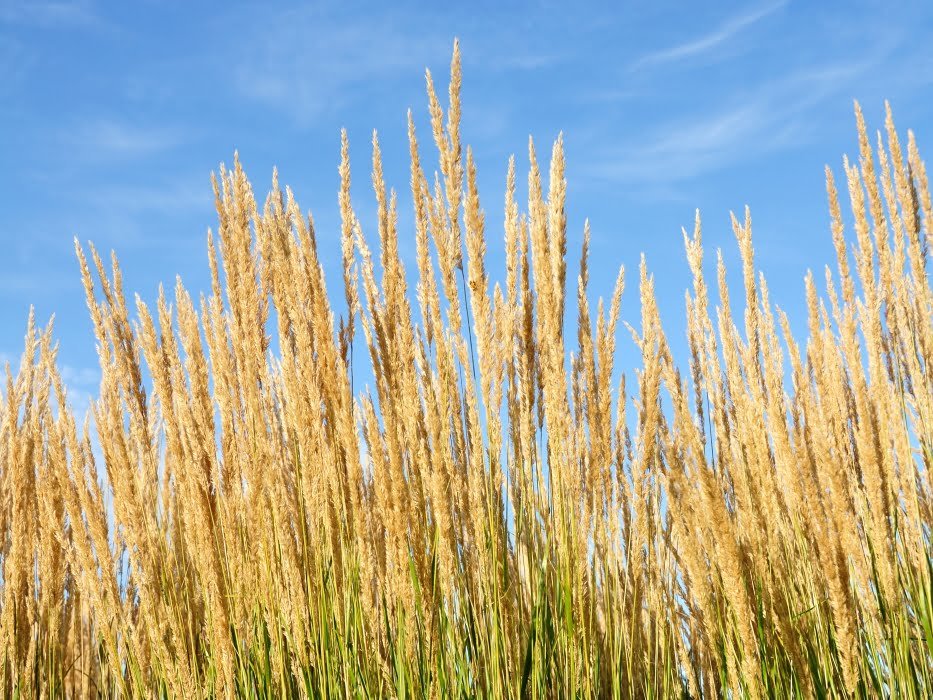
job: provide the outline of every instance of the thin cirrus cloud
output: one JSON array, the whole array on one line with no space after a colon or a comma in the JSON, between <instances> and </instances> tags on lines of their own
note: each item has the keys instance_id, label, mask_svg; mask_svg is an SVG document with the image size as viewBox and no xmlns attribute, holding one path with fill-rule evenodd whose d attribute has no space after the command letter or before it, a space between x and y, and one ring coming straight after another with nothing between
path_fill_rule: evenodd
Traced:
<instances>
[{"instance_id":1,"label":"thin cirrus cloud","mask_svg":"<svg viewBox=\"0 0 933 700\"><path fill-rule=\"evenodd\" d=\"M212 214L214 201L209 176L201 173L172 174L171 180L137 183L101 182L90 188L78 188L69 196L74 210L67 231L81 240L91 239L104 246L118 244L121 249L130 250L149 249L166 249L200 250L203 243L203 230L198 222ZM161 222L167 229L159 236L151 235L153 221Z\"/></svg>"},{"instance_id":2,"label":"thin cirrus cloud","mask_svg":"<svg viewBox=\"0 0 933 700\"><path fill-rule=\"evenodd\" d=\"M300 125L305 125L319 115L345 106L356 95L369 96L369 89L380 80L391 80L393 76L406 75L412 70L422 71L429 59L449 52L449 42L436 35L421 34L399 29L393 22L381 22L369 17L356 19L352 22L338 23L313 11L295 10L266 27L260 26L253 41L243 51L234 70L235 89L243 98L267 104L286 112Z\"/></svg>"},{"instance_id":3,"label":"thin cirrus cloud","mask_svg":"<svg viewBox=\"0 0 933 700\"><path fill-rule=\"evenodd\" d=\"M62 130L59 135L61 141L82 155L96 157L139 157L152 155L172 149L183 144L187 139L187 135L180 129L169 127L143 125L110 118L98 118Z\"/></svg>"},{"instance_id":4,"label":"thin cirrus cloud","mask_svg":"<svg viewBox=\"0 0 933 700\"><path fill-rule=\"evenodd\" d=\"M782 148L808 142L814 135L807 116L812 109L831 98L846 96L852 85L882 58L876 55L857 62L846 62L800 71L768 83L752 91L740 92L732 96L725 107L703 114L696 114L667 121L601 158L593 158L585 174L596 179L627 183L662 183L681 182L747 159L756 157Z\"/></svg>"},{"instance_id":5,"label":"thin cirrus cloud","mask_svg":"<svg viewBox=\"0 0 933 700\"><path fill-rule=\"evenodd\" d=\"M531 73L568 60L569 53L531 36L517 36L505 27L483 25L482 32L477 31L474 21L448 22L449 26L441 26L433 17L422 17L402 7L390 16L367 14L338 18L319 8L300 8L257 19L253 23L253 38L238 55L232 71L234 92L243 100L264 104L288 115L298 127L306 127L321 115L339 112L362 100L372 101L375 93L399 82L420 79L426 66L438 66L440 78L446 75L453 38L458 37L466 41L463 59L465 68L474 78L477 73Z\"/></svg>"},{"instance_id":6,"label":"thin cirrus cloud","mask_svg":"<svg viewBox=\"0 0 933 700\"><path fill-rule=\"evenodd\" d=\"M589 165L583 167L583 174L592 179L626 184L659 185L685 181L722 167L743 158L747 158L775 148L791 140L797 127L796 123L786 123L781 130L768 132L768 126L776 121L764 100L755 103L741 104L677 123L667 123L637 141L628 143L598 159L589 159ZM756 137L767 133L768 137L765 142ZM668 196L675 191L667 187Z\"/></svg>"},{"instance_id":7,"label":"thin cirrus cloud","mask_svg":"<svg viewBox=\"0 0 933 700\"><path fill-rule=\"evenodd\" d=\"M747 13L738 14L730 18L714 30L706 34L677 45L645 54L634 61L630 66L630 70L638 70L677 62L711 52L722 46L745 30L763 20L786 6L787 0L781 1L760 7Z\"/></svg>"},{"instance_id":8,"label":"thin cirrus cloud","mask_svg":"<svg viewBox=\"0 0 933 700\"><path fill-rule=\"evenodd\" d=\"M102 22L100 18L92 9L89 2L81 0L4 0L0 5L0 24L42 27L46 28L51 27L84 26L100 25Z\"/></svg>"}]
</instances>

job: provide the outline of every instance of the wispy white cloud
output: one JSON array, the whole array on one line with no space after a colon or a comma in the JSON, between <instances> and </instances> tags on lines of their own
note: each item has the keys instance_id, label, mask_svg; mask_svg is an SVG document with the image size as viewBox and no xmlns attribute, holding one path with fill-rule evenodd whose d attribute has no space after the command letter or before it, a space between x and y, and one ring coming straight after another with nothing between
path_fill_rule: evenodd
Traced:
<instances>
[{"instance_id":1,"label":"wispy white cloud","mask_svg":"<svg viewBox=\"0 0 933 700\"><path fill-rule=\"evenodd\" d=\"M67 231L82 240L91 239L103 247L118 244L121 250L144 248L182 248L186 250L200 250L204 243L202 224L212 222L213 196L208 174L175 173L164 180L138 183L96 182L93 187L81 188L68 194L75 209ZM167 231L157 236L152 235L154 221L163 222L170 221L177 227L181 221L183 228L175 232Z\"/></svg>"},{"instance_id":2,"label":"wispy white cloud","mask_svg":"<svg viewBox=\"0 0 933 700\"><path fill-rule=\"evenodd\" d=\"M213 195L208 172L175 171L160 177L129 182L107 178L75 179L73 175L64 181L37 178L37 182L47 182L55 197L50 206L18 224L0 224L0 240L10 241L9 247L17 256L18 264L0 274L0 296L34 299L63 293L77 288L71 239L76 236L82 241L92 240L103 249L115 247L121 252L156 249L185 251L182 256L203 249L205 226L214 222ZM68 274L55 274L64 265Z\"/></svg>"},{"instance_id":3,"label":"wispy white cloud","mask_svg":"<svg viewBox=\"0 0 933 700\"><path fill-rule=\"evenodd\" d=\"M568 53L537 51L529 49L517 49L512 52L499 55L489 67L498 70L507 70L530 71L543 69L568 59Z\"/></svg>"},{"instance_id":4,"label":"wispy white cloud","mask_svg":"<svg viewBox=\"0 0 933 700\"><path fill-rule=\"evenodd\" d=\"M213 204L213 195L209 178L207 174L196 177L179 173L173 180L164 182L154 182L145 184L99 183L92 189L81 194L81 199L95 207L107 207L116 205L127 214L142 214L159 210L185 212Z\"/></svg>"},{"instance_id":5,"label":"wispy white cloud","mask_svg":"<svg viewBox=\"0 0 933 700\"><path fill-rule=\"evenodd\" d=\"M752 91L738 94L725 101L723 107L706 113L664 121L653 129L592 160L585 172L590 177L632 184L639 183L669 184L684 181L735 163L807 141L812 137L809 115L814 107L835 96L845 95L855 80L873 65L876 59L870 57L859 63L841 63L798 72L766 84Z\"/></svg>"},{"instance_id":6,"label":"wispy white cloud","mask_svg":"<svg viewBox=\"0 0 933 700\"><path fill-rule=\"evenodd\" d=\"M633 62L630 66L631 71L679 61L713 51L738 35L739 33L778 11L787 4L787 0L777 2L759 7L751 11L734 15L714 30L708 33L680 44L645 54Z\"/></svg>"},{"instance_id":7,"label":"wispy white cloud","mask_svg":"<svg viewBox=\"0 0 933 700\"><path fill-rule=\"evenodd\" d=\"M455 35L452 29L442 27L437 16L400 7L389 13L374 11L336 16L331 7L314 5L249 19L251 40L244 43L233 64L234 89L242 98L271 106L290 115L299 126L306 126L322 115L349 109L358 99L373 100L375 95L391 92L394 86L423 74L426 66L436 66L440 74L446 72ZM465 41L463 56L465 68L475 76L477 72L497 73L534 72L569 59L573 53L515 32L514 27L482 25L481 33L468 18L461 23L469 36Z\"/></svg>"},{"instance_id":8,"label":"wispy white cloud","mask_svg":"<svg viewBox=\"0 0 933 700\"><path fill-rule=\"evenodd\" d=\"M42 295L46 295L60 293L65 289L70 286L63 276L56 276L52 275L44 276L37 275L34 270L19 272L5 272L0 278L0 296L18 298L28 295L28 299L35 299ZM1 231L0 237L8 236L7 232Z\"/></svg>"},{"instance_id":9,"label":"wispy white cloud","mask_svg":"<svg viewBox=\"0 0 933 700\"><path fill-rule=\"evenodd\" d=\"M109 158L139 157L151 155L171 149L184 143L188 136L181 130L173 127L144 125L107 118L99 118L75 125L59 132L59 139L72 149L85 156Z\"/></svg>"},{"instance_id":10,"label":"wispy white cloud","mask_svg":"<svg viewBox=\"0 0 933 700\"><path fill-rule=\"evenodd\" d=\"M254 30L253 40L244 44L233 69L236 90L245 98L268 104L288 112L298 123L307 124L322 113L344 107L364 90L369 97L372 87L398 76L410 76L412 70L420 72L432 57L449 55L450 43L435 34L415 32L396 18L380 17L369 14L338 22L320 10L306 8L293 10L260 22Z\"/></svg>"},{"instance_id":11,"label":"wispy white cloud","mask_svg":"<svg viewBox=\"0 0 933 700\"><path fill-rule=\"evenodd\" d=\"M83 0L4 0L0 5L0 24L24 25L48 28L52 27L101 26L102 22L98 15L92 10L90 3Z\"/></svg>"}]
</instances>

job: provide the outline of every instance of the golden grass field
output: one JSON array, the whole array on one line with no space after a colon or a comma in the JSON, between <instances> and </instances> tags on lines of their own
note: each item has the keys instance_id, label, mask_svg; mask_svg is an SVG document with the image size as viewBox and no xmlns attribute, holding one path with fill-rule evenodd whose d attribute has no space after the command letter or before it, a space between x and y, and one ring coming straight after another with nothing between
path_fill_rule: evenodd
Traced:
<instances>
[{"instance_id":1,"label":"golden grass field","mask_svg":"<svg viewBox=\"0 0 933 700\"><path fill-rule=\"evenodd\" d=\"M653 279L643 264L597 301L588 289L587 250L567 252L563 143L555 142L547 164L529 147L528 204L516 202L516 166L509 163L504 239L486 229L471 150L460 142L460 61L455 49L448 97L427 82L435 160L426 162L409 118L413 233L397 230L397 197L385 189L378 141L371 151L379 230L365 237L351 203L349 147L344 135L339 203L342 220L343 280L326 286L312 221L277 183L259 202L238 161L214 180L218 222L208 241L212 289L196 298L179 282L152 305L127 298L116 257L107 264L93 247L76 246L100 360L101 384L87 419L69 408L52 332L29 319L23 359L0 390L0 690L4 697L650 698L929 697L933 694L933 601L931 543L933 432L933 296L927 259L933 233L929 180L912 134L904 141L889 117L875 143L856 108L860 155L837 178L826 172L836 267L806 281L807 336L796 338L756 269L749 214L732 221L742 262L743 308L731 308L722 257L716 281L704 279L700 218L683 243L693 277L683 324L661 324ZM399 252L399 237L415 235L418 283L409 287ZM483 262L488 246L504 246L506 278L493 283ZM638 368L615 368L617 335L641 350ZM623 282L640 298L641 317L619 325ZM689 338L689 364L677 367L667 341L670 333Z\"/></svg>"}]
</instances>

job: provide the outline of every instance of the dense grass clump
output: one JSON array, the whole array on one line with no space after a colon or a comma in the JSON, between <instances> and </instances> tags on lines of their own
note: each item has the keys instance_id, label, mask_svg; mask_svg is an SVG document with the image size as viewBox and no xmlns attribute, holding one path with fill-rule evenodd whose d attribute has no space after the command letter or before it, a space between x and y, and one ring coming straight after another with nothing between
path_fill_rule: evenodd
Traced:
<instances>
[{"instance_id":1,"label":"dense grass clump","mask_svg":"<svg viewBox=\"0 0 933 700\"><path fill-rule=\"evenodd\" d=\"M151 308L137 298L131 313L116 260L108 268L93 248L77 251L100 356L101 385L86 422L68 408L51 332L30 321L22 364L0 395L0 692L6 697L539 697L930 697L933 693L933 612L930 469L933 451L933 293L926 263L933 227L929 182L912 135L902 144L890 119L874 150L859 112L860 158L844 168L855 231L847 233L832 172L826 177L838 271L826 273L824 297L808 277L809 336L796 340L754 266L750 217L732 220L743 262L744 310L732 311L721 258L714 303L703 275L700 221L684 243L694 282L685 302L690 366L675 366L644 264L637 278L642 317L630 331L643 360L627 385L614 366L623 275L606 304L588 295L586 233L578 272L567 273L564 162L560 139L553 146L547 183L531 146L527 210L520 214L513 161L505 195L505 280L493 286L484 265L487 240L473 157L460 141L460 64L455 52L446 111L428 75L432 135L440 161L436 177L426 174L412 121L409 128L418 284L410 290L399 254L396 197L385 190L378 141L373 141L372 178L378 213L378 260L353 211L347 138L340 167L344 293L335 296L326 288L312 221L277 183L260 207L238 162L214 181L219 225L208 241L212 288L198 300L179 283Z\"/></svg>"}]
</instances>

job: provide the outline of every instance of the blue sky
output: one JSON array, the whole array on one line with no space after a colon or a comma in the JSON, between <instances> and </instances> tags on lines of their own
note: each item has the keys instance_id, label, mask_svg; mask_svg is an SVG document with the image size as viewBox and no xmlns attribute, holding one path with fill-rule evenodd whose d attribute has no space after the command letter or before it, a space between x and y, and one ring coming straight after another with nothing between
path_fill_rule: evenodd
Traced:
<instances>
[{"instance_id":1,"label":"blue sky","mask_svg":"<svg viewBox=\"0 0 933 700\"><path fill-rule=\"evenodd\" d=\"M411 107L429 156L424 67L444 86L453 37L461 39L464 67L464 139L476 152L493 275L501 272L501 215L507 159L514 152L523 172L529 133L544 155L560 130L564 133L568 164L571 271L576 265L584 217L592 224L591 290L609 296L619 264L626 265L629 281L622 316L637 322L637 263L643 251L654 274L667 329L676 341L683 335L683 292L690 282L680 231L701 208L709 263L722 246L735 283L739 272L728 214L751 205L759 265L768 276L773 299L789 311L802 330L803 275L832 260L823 178L824 163L836 167L856 148L852 100L860 99L872 128L882 127L883 99L890 99L899 127L916 131L922 152L933 139L933 4L895 2L618 3L589 6L559 2L434 4L376 3L190 3L0 0L0 357L18 358L29 305L43 322L54 312L67 377L78 397L94 388L96 355L72 246L74 236L119 253L128 290L152 301L161 280L170 285L179 274L193 292L208 288L205 231L216 224L209 175L237 149L259 196L265 195L274 165L317 222L320 246L335 299L340 299L338 201L339 129L348 128L354 167L354 200L366 231L373 233L369 142L373 128L379 131L389 183L400 192L403 254L412 258L406 131L406 112ZM634 362L625 338L620 338L623 368Z\"/></svg>"}]
</instances>

